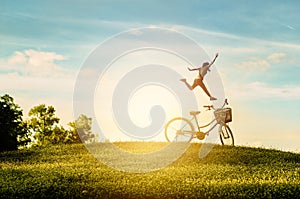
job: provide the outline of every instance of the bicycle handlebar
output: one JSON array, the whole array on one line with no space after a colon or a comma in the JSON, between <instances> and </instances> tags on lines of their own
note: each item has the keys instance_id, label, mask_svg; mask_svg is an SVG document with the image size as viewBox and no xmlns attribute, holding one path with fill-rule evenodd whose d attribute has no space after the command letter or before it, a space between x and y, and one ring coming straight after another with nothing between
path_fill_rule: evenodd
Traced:
<instances>
[{"instance_id":1,"label":"bicycle handlebar","mask_svg":"<svg viewBox=\"0 0 300 199\"><path fill-rule=\"evenodd\" d=\"M213 109L213 105L205 105L202 107L209 109L207 110L211 110L212 107Z\"/></svg>"},{"instance_id":2,"label":"bicycle handlebar","mask_svg":"<svg viewBox=\"0 0 300 199\"><path fill-rule=\"evenodd\" d=\"M213 105L204 105L203 107L208 109L206 110L212 110L210 109L216 110ZM224 103L221 108L224 108L225 105L228 105L228 101L229 100L225 99Z\"/></svg>"}]
</instances>

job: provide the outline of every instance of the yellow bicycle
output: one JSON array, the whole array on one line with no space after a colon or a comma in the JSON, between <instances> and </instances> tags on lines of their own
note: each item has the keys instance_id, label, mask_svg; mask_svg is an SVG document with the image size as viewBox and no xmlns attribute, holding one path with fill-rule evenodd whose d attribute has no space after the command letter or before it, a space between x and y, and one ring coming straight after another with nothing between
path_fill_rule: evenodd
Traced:
<instances>
[{"instance_id":1,"label":"yellow bicycle","mask_svg":"<svg viewBox=\"0 0 300 199\"><path fill-rule=\"evenodd\" d=\"M165 126L165 136L168 142L190 142L193 138L197 138L202 141L218 124L220 129L218 129L220 140L223 145L234 145L234 138L231 130L227 123L232 122L232 109L224 106L229 104L226 98L222 107L217 109L214 108L213 105L206 105L203 107L208 109L206 110L214 110L214 119L207 124L200 126L198 122L197 115L201 113L200 111L191 111L190 114L193 118L189 119L181 117L177 117L170 120ZM206 132L202 132L201 129L209 126L212 125ZM196 131L192 122L194 120L197 127Z\"/></svg>"}]
</instances>

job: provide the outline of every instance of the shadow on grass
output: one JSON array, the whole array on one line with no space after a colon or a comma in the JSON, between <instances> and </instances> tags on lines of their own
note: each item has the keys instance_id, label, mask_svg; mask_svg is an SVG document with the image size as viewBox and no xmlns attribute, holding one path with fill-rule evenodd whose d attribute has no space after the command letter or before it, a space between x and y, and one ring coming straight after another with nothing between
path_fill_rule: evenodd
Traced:
<instances>
[{"instance_id":1,"label":"shadow on grass","mask_svg":"<svg viewBox=\"0 0 300 199\"><path fill-rule=\"evenodd\" d=\"M35 157L39 155L41 153L36 150L30 149L23 150L9 151L5 151L0 153L0 162L18 162L31 161L35 159Z\"/></svg>"}]
</instances>

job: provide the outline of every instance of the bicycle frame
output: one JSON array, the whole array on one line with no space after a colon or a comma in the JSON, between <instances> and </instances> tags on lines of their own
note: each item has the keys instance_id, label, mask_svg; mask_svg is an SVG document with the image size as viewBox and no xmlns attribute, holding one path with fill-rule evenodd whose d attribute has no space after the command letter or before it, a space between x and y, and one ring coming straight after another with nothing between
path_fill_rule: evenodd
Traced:
<instances>
[{"instance_id":1,"label":"bicycle frame","mask_svg":"<svg viewBox=\"0 0 300 199\"><path fill-rule=\"evenodd\" d=\"M198 132L201 132L201 128L203 128L207 127L212 124L212 123L216 121L215 117L212 121L205 125L201 126L199 126L199 124L198 119L196 115L194 115L190 121L196 120L195 121L195 122L197 126L198 131L192 133L195 134ZM213 130L218 124L217 121L210 129L203 133L207 134L205 135L209 134L209 132Z\"/></svg>"},{"instance_id":2,"label":"bicycle frame","mask_svg":"<svg viewBox=\"0 0 300 199\"><path fill-rule=\"evenodd\" d=\"M195 120L195 122L197 126L198 132L201 132L201 130L199 129L207 127L212 124L212 123L216 121L216 119L215 117L212 121L205 125L201 126L199 126L199 124L198 119L196 115L197 114L193 115L192 119L189 120L191 121ZM209 134L209 132L213 130L218 124L223 125L225 125L225 122L224 124L216 122L210 129L203 133L207 134L205 135ZM210 109L217 110L211 105L207 106L203 106L206 108L208 108L208 110L212 110ZM223 107L228 104L227 99L225 99L225 101L221 108L225 108ZM194 134L198 133L196 132L192 133Z\"/></svg>"}]
</instances>

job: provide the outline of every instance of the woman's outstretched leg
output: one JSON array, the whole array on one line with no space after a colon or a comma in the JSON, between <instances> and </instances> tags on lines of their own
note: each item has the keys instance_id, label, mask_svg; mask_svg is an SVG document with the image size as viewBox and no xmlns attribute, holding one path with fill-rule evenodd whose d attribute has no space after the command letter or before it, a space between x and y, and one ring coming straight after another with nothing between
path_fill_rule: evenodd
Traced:
<instances>
[{"instance_id":1,"label":"woman's outstretched leg","mask_svg":"<svg viewBox=\"0 0 300 199\"><path fill-rule=\"evenodd\" d=\"M180 79L180 81L184 82L187 87L191 90L195 89L194 88L194 87L187 83L186 79Z\"/></svg>"},{"instance_id":2,"label":"woman's outstretched leg","mask_svg":"<svg viewBox=\"0 0 300 199\"><path fill-rule=\"evenodd\" d=\"M211 96L205 85L201 80L198 84L203 90L210 98L211 102L213 100L217 100L217 98Z\"/></svg>"}]
</instances>

